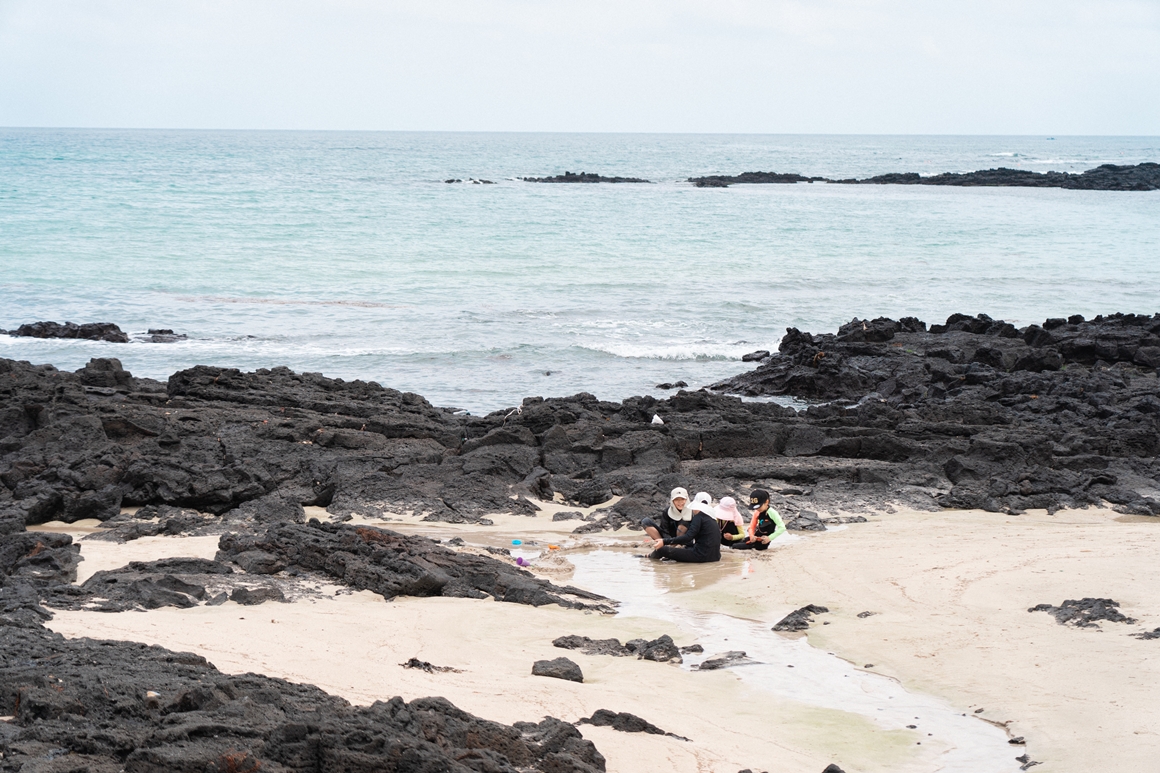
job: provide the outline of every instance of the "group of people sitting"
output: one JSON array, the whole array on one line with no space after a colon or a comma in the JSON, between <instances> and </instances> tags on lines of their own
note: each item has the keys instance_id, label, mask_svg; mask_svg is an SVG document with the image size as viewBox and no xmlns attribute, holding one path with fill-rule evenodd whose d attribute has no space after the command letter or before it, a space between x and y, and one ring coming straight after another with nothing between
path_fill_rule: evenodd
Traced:
<instances>
[{"instance_id":1,"label":"group of people sitting","mask_svg":"<svg viewBox=\"0 0 1160 773\"><path fill-rule=\"evenodd\" d=\"M641 522L653 548L650 558L695 563L720 561L722 543L735 550L766 550L772 541L785 533L786 528L778 512L770 506L770 493L759 488L751 492L749 519L742 515L733 497L723 497L715 507L708 492L698 492L690 503L687 490L680 487L672 489L669 505L657 520L646 516Z\"/></svg>"}]
</instances>

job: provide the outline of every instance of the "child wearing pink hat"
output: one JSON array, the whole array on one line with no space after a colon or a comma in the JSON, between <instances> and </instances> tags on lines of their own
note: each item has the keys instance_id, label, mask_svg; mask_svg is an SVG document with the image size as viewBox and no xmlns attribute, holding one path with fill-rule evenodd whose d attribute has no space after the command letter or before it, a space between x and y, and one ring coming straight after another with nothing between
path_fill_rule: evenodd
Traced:
<instances>
[{"instance_id":1,"label":"child wearing pink hat","mask_svg":"<svg viewBox=\"0 0 1160 773\"><path fill-rule=\"evenodd\" d=\"M744 543L747 537L744 518L739 511L734 497L722 497L715 509L714 514L721 532L722 542L730 547L735 547Z\"/></svg>"}]
</instances>

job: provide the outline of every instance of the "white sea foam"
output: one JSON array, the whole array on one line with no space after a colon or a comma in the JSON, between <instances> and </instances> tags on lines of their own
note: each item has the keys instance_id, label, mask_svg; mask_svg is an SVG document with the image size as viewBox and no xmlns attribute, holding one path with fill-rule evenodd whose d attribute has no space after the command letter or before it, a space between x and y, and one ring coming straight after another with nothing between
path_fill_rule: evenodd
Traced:
<instances>
[{"instance_id":1,"label":"white sea foam","mask_svg":"<svg viewBox=\"0 0 1160 773\"><path fill-rule=\"evenodd\" d=\"M335 300L231 296L194 296L174 295L172 300L201 304L238 304L261 305L298 306L331 306L361 308L391 308L396 309L407 308L403 305L393 305L368 301L350 300Z\"/></svg>"},{"instance_id":2,"label":"white sea foam","mask_svg":"<svg viewBox=\"0 0 1160 773\"><path fill-rule=\"evenodd\" d=\"M621 343L610 342L598 344L590 344L577 347L583 349L610 354L620 358L677 361L739 361L744 354L755 350L752 346L680 344L666 345Z\"/></svg>"}]
</instances>

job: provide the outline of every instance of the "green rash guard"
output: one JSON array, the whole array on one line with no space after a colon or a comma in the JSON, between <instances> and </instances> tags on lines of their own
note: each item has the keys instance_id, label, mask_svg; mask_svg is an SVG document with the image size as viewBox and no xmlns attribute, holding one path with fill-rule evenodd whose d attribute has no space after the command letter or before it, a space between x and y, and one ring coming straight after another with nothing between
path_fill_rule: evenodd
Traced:
<instances>
[{"instance_id":1,"label":"green rash guard","mask_svg":"<svg viewBox=\"0 0 1160 773\"><path fill-rule=\"evenodd\" d=\"M778 512L771 507L763 513L753 516L748 531L750 537L757 536L768 536L771 542L786 532L786 528ZM768 522L772 522L774 528L771 534L764 534L768 529ZM763 533L758 534L759 531Z\"/></svg>"}]
</instances>

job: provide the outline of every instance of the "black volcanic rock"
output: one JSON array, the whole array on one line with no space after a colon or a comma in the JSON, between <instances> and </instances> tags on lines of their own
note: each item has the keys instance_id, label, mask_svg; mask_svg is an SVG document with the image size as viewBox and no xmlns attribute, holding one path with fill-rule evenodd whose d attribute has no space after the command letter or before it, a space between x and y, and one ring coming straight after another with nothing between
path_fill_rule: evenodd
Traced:
<instances>
[{"instance_id":1,"label":"black volcanic rock","mask_svg":"<svg viewBox=\"0 0 1160 773\"><path fill-rule=\"evenodd\" d=\"M1059 624L1085 628L1099 628L1097 623L1101 621L1124 623L1136 623L1135 619L1126 616L1118 610L1119 602L1110 599L1086 597L1078 600L1072 599L1065 600L1058 606L1047 604L1040 604L1027 610L1031 612L1043 611L1053 616Z\"/></svg>"},{"instance_id":2,"label":"black volcanic rock","mask_svg":"<svg viewBox=\"0 0 1160 773\"><path fill-rule=\"evenodd\" d=\"M82 384L88 387L108 388L115 390L119 388L127 390L131 387L133 380L132 374L124 369L119 359L113 358L92 358L87 365L77 370L76 374Z\"/></svg>"},{"instance_id":3,"label":"black volcanic rock","mask_svg":"<svg viewBox=\"0 0 1160 773\"><path fill-rule=\"evenodd\" d=\"M814 621L812 615L828 613L829 609L822 606L810 604L786 615L783 619L773 626L772 630L782 632L800 632L808 629L810 624Z\"/></svg>"},{"instance_id":4,"label":"black volcanic rock","mask_svg":"<svg viewBox=\"0 0 1160 773\"><path fill-rule=\"evenodd\" d=\"M620 732L641 733L679 737L667 732L638 716L627 712L616 712L606 709L598 709L591 717L579 719L576 723L577 725L588 724L599 727L609 727Z\"/></svg>"},{"instance_id":5,"label":"black volcanic rock","mask_svg":"<svg viewBox=\"0 0 1160 773\"><path fill-rule=\"evenodd\" d=\"M834 182L869 184L906 184L974 187L1034 187L1088 190L1149 191L1160 189L1160 163L1142 163L1134 166L1122 166L1107 164L1080 173L1052 172L1039 173L1026 170L1003 168L964 173L946 173L924 177L915 173L883 175L861 180L843 180Z\"/></svg>"},{"instance_id":6,"label":"black volcanic rock","mask_svg":"<svg viewBox=\"0 0 1160 773\"><path fill-rule=\"evenodd\" d=\"M737 665L745 665L757 663L747 656L746 652L742 651L729 651L711 657L703 661L696 669L706 671L728 668Z\"/></svg>"},{"instance_id":7,"label":"black volcanic rock","mask_svg":"<svg viewBox=\"0 0 1160 773\"><path fill-rule=\"evenodd\" d=\"M1135 165L1119 165L1107 164L1079 173L1058 172L1052 171L1041 173L1025 170L1002 168L962 173L944 173L925 177L916 173L890 173L863 179L832 179L821 177L808 177L796 173L748 172L737 175L714 175L687 179L698 187L726 187L732 184L788 184L802 182L822 182L844 184L930 185L968 187L1026 187L1061 188L1079 190L1146 191L1160 190L1160 163L1145 162Z\"/></svg>"},{"instance_id":8,"label":"black volcanic rock","mask_svg":"<svg viewBox=\"0 0 1160 773\"><path fill-rule=\"evenodd\" d=\"M101 599L108 609L221 603L224 593L209 600L204 583L230 582L236 573L220 562L190 558L170 558L97 573L80 587L71 584L76 578L77 549L67 534L14 532L0 536L0 713L13 718L0 725L0 769L148 773L155 771L323 771L439 770L466 773L480 768L465 760L487 759L487 770L533 770L548 773L594 773L605 769L604 757L571 725L552 718L507 726L474 717L439 697L406 702L397 697L359 708L313 687L253 674L226 677L200 656L137 643L61 637L42 626L52 613L40 603L79 609ZM356 551L335 551L330 559L369 576L389 559ZM463 555L460 565L478 585L501 586L491 560ZM274 585L232 594L240 604L281 598ZM414 549L408 560L423 560ZM348 585L361 582L347 575Z\"/></svg>"},{"instance_id":9,"label":"black volcanic rock","mask_svg":"<svg viewBox=\"0 0 1160 773\"><path fill-rule=\"evenodd\" d=\"M559 637L552 642L555 647L580 651L590 655L610 655L616 657L635 656L639 659L650 660L656 662L682 662L682 650L677 648L672 638L666 634L654 640L637 639L629 641L622 645L617 639L594 640L584 636L570 635Z\"/></svg>"},{"instance_id":10,"label":"black volcanic rock","mask_svg":"<svg viewBox=\"0 0 1160 773\"><path fill-rule=\"evenodd\" d=\"M123 539L162 533L216 533L304 519L303 506L325 506L335 518L409 511L431 520L480 523L491 513L534 514L537 500L560 498L574 506L604 505L577 530L639 529L640 519L660 513L673 486L745 498L755 485L774 492L774 508L798 528L823 528L826 511L878 509L894 503L913 508L966 507L1012 511L1108 504L1126 513L1160 513L1149 492L1158 486L1160 445L1160 316L1059 317L1021 328L987 316L954 315L929 329L920 319L855 319L831 335L788 330L776 353L755 369L715 385L713 390L749 396L787 395L817 403L802 410L701 390L607 402L585 393L559 398L526 398L519 407L471 417L432 406L421 397L380 386L276 368L252 373L203 365L174 374L166 384L131 376L115 359L94 360L76 373L0 359L0 531L20 531L26 523L94 518L109 522L108 538ZM119 516L124 506L154 507L158 522Z\"/></svg>"},{"instance_id":11,"label":"black volcanic rock","mask_svg":"<svg viewBox=\"0 0 1160 773\"><path fill-rule=\"evenodd\" d=\"M576 663L565 657L561 657L550 660L543 660L535 661L532 670L532 675L561 679L581 683L583 682L583 675L581 669Z\"/></svg>"},{"instance_id":12,"label":"black volcanic rock","mask_svg":"<svg viewBox=\"0 0 1160 773\"><path fill-rule=\"evenodd\" d=\"M808 177L793 173L758 172L747 172L736 175L713 175L698 177L689 177L687 181L695 184L696 187L726 187L733 184L792 184L800 182L826 181L824 177Z\"/></svg>"},{"instance_id":13,"label":"black volcanic rock","mask_svg":"<svg viewBox=\"0 0 1160 773\"><path fill-rule=\"evenodd\" d=\"M66 534L24 532L22 525L20 531L0 536L0 575L8 585L25 584L39 589L55 585L73 583L76 579L80 557L79 546L74 544L71 536Z\"/></svg>"},{"instance_id":14,"label":"black volcanic rock","mask_svg":"<svg viewBox=\"0 0 1160 773\"><path fill-rule=\"evenodd\" d=\"M219 541L219 560L244 560L259 553L278 561L281 566L321 572L353 588L370 590L389 599L400 595L487 598L536 606L555 604L571 608L610 610L609 600L597 594L566 586L556 586L512 565L484 556L453 551L428 538L400 534L383 529L339 524L325 524L313 519L307 524L281 523L260 534L224 534Z\"/></svg>"},{"instance_id":15,"label":"black volcanic rock","mask_svg":"<svg viewBox=\"0 0 1160 773\"><path fill-rule=\"evenodd\" d=\"M151 329L147 331L148 338L145 340L151 343L172 343L185 340L188 340L188 335L175 333L172 329Z\"/></svg>"},{"instance_id":16,"label":"black volcanic rock","mask_svg":"<svg viewBox=\"0 0 1160 773\"><path fill-rule=\"evenodd\" d=\"M550 177L528 177L518 178L526 182L547 183L650 183L647 179L620 176L608 177L593 173L575 173L567 171L563 174Z\"/></svg>"},{"instance_id":17,"label":"black volcanic rock","mask_svg":"<svg viewBox=\"0 0 1160 773\"><path fill-rule=\"evenodd\" d=\"M105 341L117 343L129 343L129 337L114 323L90 323L78 324L70 322L60 323L47 321L20 325L15 331L9 331L10 335L15 336L41 338L81 339Z\"/></svg>"},{"instance_id":18,"label":"black volcanic rock","mask_svg":"<svg viewBox=\"0 0 1160 773\"><path fill-rule=\"evenodd\" d=\"M286 598L280 589L274 586L263 586L255 588L238 587L230 593L229 600L242 605L258 605L270 601L284 602Z\"/></svg>"},{"instance_id":19,"label":"black volcanic rock","mask_svg":"<svg viewBox=\"0 0 1160 773\"><path fill-rule=\"evenodd\" d=\"M1015 511L1106 503L1125 513L1160 514L1160 503L1139 491L1152 488L1160 473L1154 458L1160 450L1160 390L1151 354L1160 342L1160 316L1116 315L1048 322L1019 329L1001 320L956 314L924 333L918 321L854 320L835 334L814 335L789 328L775 356L755 370L717 384L714 389L750 395L785 394L828 401L804 411L809 426L790 430L779 450L786 455L876 459L917 470L925 467L952 484L950 490L935 496L941 506ZM892 474L863 468L858 475L866 482Z\"/></svg>"},{"instance_id":20,"label":"black volcanic rock","mask_svg":"<svg viewBox=\"0 0 1160 773\"><path fill-rule=\"evenodd\" d=\"M552 718L508 726L474 717L441 698L421 698L408 703L397 697L358 708L317 688L253 674L227 677L199 656L136 643L64 638L43 628L0 624L0 711L15 717L4 725L0 741L4 770L55 770L140 773L156 771L347 771L351 773L377 773L384 770L449 771L464 773L480 769L463 761L487 759L488 770L532 770L547 773L592 773L605 770L604 758L572 725ZM56 757L69 765L48 767Z\"/></svg>"}]
</instances>

